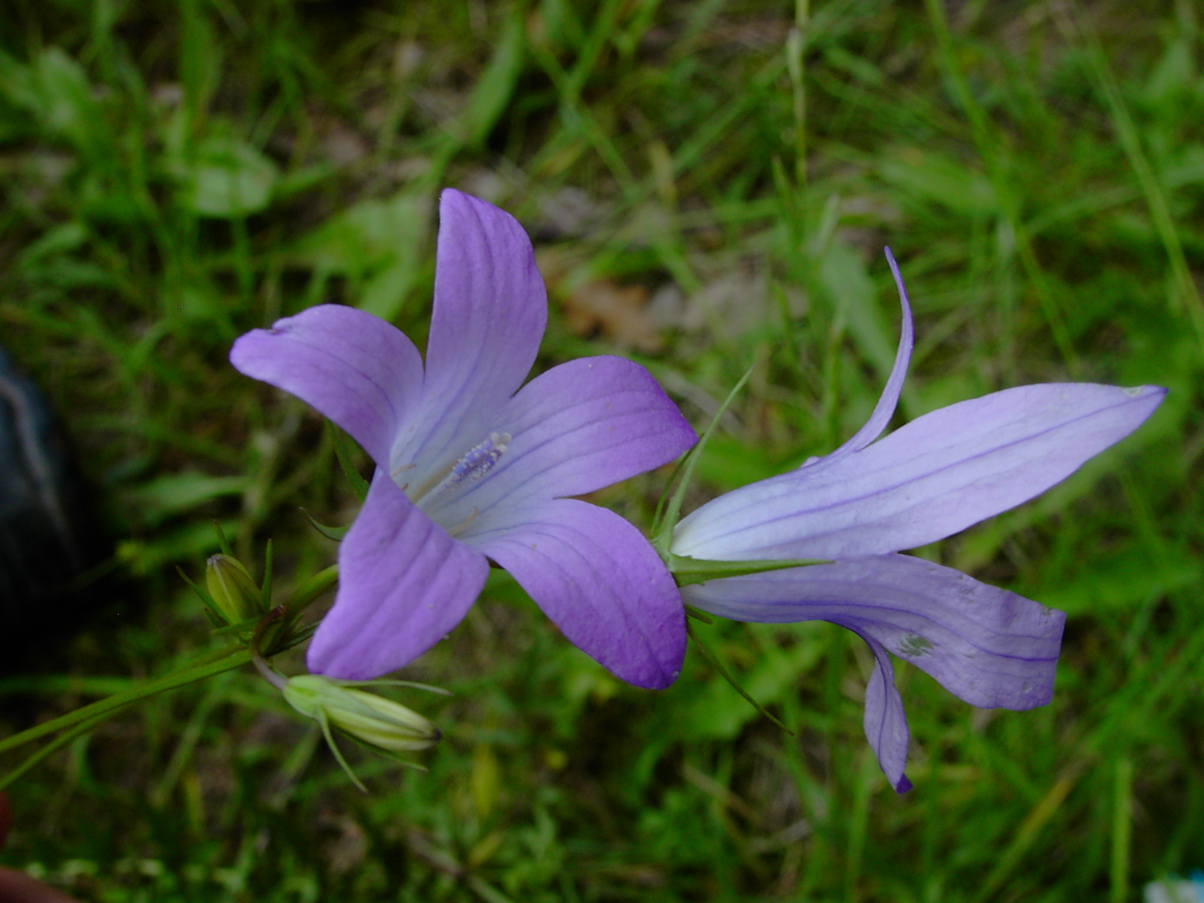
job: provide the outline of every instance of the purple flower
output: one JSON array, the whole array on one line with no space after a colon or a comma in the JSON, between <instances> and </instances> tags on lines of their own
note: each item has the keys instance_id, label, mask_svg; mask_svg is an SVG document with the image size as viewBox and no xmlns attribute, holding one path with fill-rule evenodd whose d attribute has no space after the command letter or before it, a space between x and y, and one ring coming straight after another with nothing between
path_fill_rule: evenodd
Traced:
<instances>
[{"instance_id":1,"label":"purple flower","mask_svg":"<svg viewBox=\"0 0 1204 903\"><path fill-rule=\"evenodd\" d=\"M911 786L904 774L909 735L902 700L894 684L890 652L917 665L962 700L976 706L1027 709L1050 701L1065 615L1007 591L984 585L957 571L896 552L937 541L1037 496L1137 428L1161 402L1166 390L1150 386L1132 389L1073 383L1017 387L933 411L875 442L894 412L914 343L910 310L898 268L887 252L903 305L903 332L894 368L869 421L841 448L786 474L741 487L700 507L676 525L671 550L675 555L714 560L815 559L832 563L721 579L682 588L683 601L699 609L735 620L774 623L825 620L853 630L868 643L877 661L866 692L864 729L887 777L900 793Z\"/></svg>"},{"instance_id":2,"label":"purple flower","mask_svg":"<svg viewBox=\"0 0 1204 903\"><path fill-rule=\"evenodd\" d=\"M344 679L370 679L404 665L426 651L462 619L484 585L490 560L509 570L569 640L621 678L640 687L662 688L680 671L685 645L684 612L674 582L656 553L636 529L614 513L573 498L669 462L693 445L696 435L647 371L629 360L606 356L565 362L519 388L534 362L547 320L546 294L527 236L511 216L479 200L449 189L441 197L433 312L425 366L412 341L390 324L350 307L322 305L240 337L230 355L239 371L297 395L351 434L378 465L362 511L341 544L339 596L314 637L308 656L310 670Z\"/></svg>"}]
</instances>

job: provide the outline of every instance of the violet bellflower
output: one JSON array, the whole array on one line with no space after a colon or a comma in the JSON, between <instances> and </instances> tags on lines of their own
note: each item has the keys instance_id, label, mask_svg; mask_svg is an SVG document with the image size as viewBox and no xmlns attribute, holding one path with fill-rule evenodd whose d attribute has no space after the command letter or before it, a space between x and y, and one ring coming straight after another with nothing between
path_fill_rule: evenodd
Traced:
<instances>
[{"instance_id":1,"label":"violet bellflower","mask_svg":"<svg viewBox=\"0 0 1204 903\"><path fill-rule=\"evenodd\" d=\"M1151 385L1130 389L1079 383L1031 385L1005 390L930 412L875 442L895 411L914 342L910 309L898 268L887 250L903 309L902 338L888 383L867 423L842 447L791 472L739 488L703 505L678 523L670 549L674 555L713 560L810 559L830 563L720 579L681 588L686 605L733 620L768 623L825 620L852 630L868 643L876 662L866 691L864 729L888 781L901 793L911 786L904 773L909 736L902 700L894 682L891 652L926 671L954 695L975 706L1023 710L1047 703L1051 698L1065 615L1003 589L985 585L958 571L897 552L937 541L1033 498L1136 429L1161 402L1166 390Z\"/></svg>"},{"instance_id":2,"label":"violet bellflower","mask_svg":"<svg viewBox=\"0 0 1204 903\"><path fill-rule=\"evenodd\" d=\"M377 465L367 498L339 550L340 582L335 604L318 628L308 653L310 670L345 680L369 679L403 666L430 648L463 618L483 587L491 561L510 571L569 640L621 678L640 687L662 688L679 672L685 649L684 611L674 581L648 541L619 515L570 496L585 494L669 462L693 445L697 436L644 367L619 357L603 356L564 362L521 386L534 361L547 321L547 300L530 241L515 219L492 205L450 189L441 195L433 310L425 366L413 342L389 323L348 306L320 305L239 338L230 355L236 369L304 399L356 439Z\"/></svg>"}]
</instances>

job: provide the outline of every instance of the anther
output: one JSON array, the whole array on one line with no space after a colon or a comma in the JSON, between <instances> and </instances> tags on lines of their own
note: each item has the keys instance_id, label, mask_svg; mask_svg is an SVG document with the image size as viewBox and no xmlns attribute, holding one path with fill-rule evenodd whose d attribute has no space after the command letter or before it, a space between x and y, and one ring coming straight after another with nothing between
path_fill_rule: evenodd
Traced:
<instances>
[{"instance_id":1,"label":"anther","mask_svg":"<svg viewBox=\"0 0 1204 903\"><path fill-rule=\"evenodd\" d=\"M451 486L478 479L488 472L506 451L511 438L511 434L493 432L488 439L480 443L471 450L454 465L450 474Z\"/></svg>"},{"instance_id":2,"label":"anther","mask_svg":"<svg viewBox=\"0 0 1204 903\"><path fill-rule=\"evenodd\" d=\"M455 463L439 482L414 500L419 507L428 505L451 490L468 483L474 482L487 474L507 450L512 435L506 433L492 432L488 438L475 446Z\"/></svg>"}]
</instances>

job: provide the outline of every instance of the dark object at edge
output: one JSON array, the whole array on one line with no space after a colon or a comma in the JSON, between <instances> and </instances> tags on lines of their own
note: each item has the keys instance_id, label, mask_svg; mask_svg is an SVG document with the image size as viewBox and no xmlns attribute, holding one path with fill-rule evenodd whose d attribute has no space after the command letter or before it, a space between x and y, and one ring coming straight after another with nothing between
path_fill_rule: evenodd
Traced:
<instances>
[{"instance_id":1,"label":"dark object at edge","mask_svg":"<svg viewBox=\"0 0 1204 903\"><path fill-rule=\"evenodd\" d=\"M84 622L84 611L94 608L94 601L78 591L86 574L107 556L107 542L99 529L84 486L69 455L67 443L45 396L30 379L17 372L8 354L0 348L0 634L5 640L0 658L0 673L12 670L13 659L29 646L40 646L48 627L55 634L67 635Z\"/></svg>"}]
</instances>

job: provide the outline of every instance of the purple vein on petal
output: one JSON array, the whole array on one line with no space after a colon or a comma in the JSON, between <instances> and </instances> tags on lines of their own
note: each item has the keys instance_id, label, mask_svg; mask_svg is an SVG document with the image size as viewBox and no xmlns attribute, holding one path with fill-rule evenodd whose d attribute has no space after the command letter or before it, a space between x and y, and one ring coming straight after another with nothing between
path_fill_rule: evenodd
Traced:
<instances>
[{"instance_id":1,"label":"purple vein on petal","mask_svg":"<svg viewBox=\"0 0 1204 903\"><path fill-rule=\"evenodd\" d=\"M427 356L426 417L439 420L426 440L431 454L445 454L453 444L482 429L484 421L519 388L534 362L546 324L547 312L546 289L536 266L530 240L513 217L480 200L449 189L441 195L434 304Z\"/></svg>"},{"instance_id":2,"label":"purple vein on petal","mask_svg":"<svg viewBox=\"0 0 1204 903\"><path fill-rule=\"evenodd\" d=\"M393 434L404 418L414 414L422 384L421 362L417 351L406 336L384 321L355 309L333 305L322 305L277 322L271 330L255 330L237 339L230 353L231 363L242 373L280 388L302 399L349 432L378 463L386 463Z\"/></svg>"},{"instance_id":3,"label":"purple vein on petal","mask_svg":"<svg viewBox=\"0 0 1204 903\"><path fill-rule=\"evenodd\" d=\"M346 679L366 679L399 668L427 650L462 619L483 586L489 568L482 554L455 540L413 505L384 472L378 469L362 511L340 546L340 586L335 605L322 621L307 656L312 671Z\"/></svg>"},{"instance_id":4,"label":"purple vein on petal","mask_svg":"<svg viewBox=\"0 0 1204 903\"><path fill-rule=\"evenodd\" d=\"M483 512L501 504L517 505L528 499L580 495L606 486L674 460L697 440L695 434L670 399L641 366L621 358L603 357L581 359L562 364L531 381L492 422L511 436L508 450L488 479L464 491L459 502Z\"/></svg>"},{"instance_id":5,"label":"purple vein on petal","mask_svg":"<svg viewBox=\"0 0 1204 903\"><path fill-rule=\"evenodd\" d=\"M681 522L675 552L703 558L792 557L792 544L806 545L811 555L861 555L897 551L935 541L1028 500L1069 476L1084 462L1126 436L1149 416L1166 392L1156 387L1127 390L1089 384L1047 384L1018 387L956 404L924 415L857 454L822 459L804 468L743 487L701 507ZM953 457L963 446L995 441L990 437L1023 417L1012 414L983 418L982 407L1053 394L1105 395L1116 399L1073 417L1061 416L1034 432ZM1095 420L1121 419L1119 423L1096 427L1098 437L1075 435L1074 427ZM970 470L957 485L922 486L942 473ZM924 470L897 476L898 469L926 457L935 457ZM967 500L965 492L984 482L992 485L977 492L982 498ZM998 460L998 470L971 467L994 457ZM924 514L912 523L890 524L915 511ZM943 519L934 515L934 505L954 506ZM1059 443L1050 438L1061 431L1068 434ZM908 504L884 512L890 502ZM1023 459L1007 453L1022 449ZM875 477L891 482L874 486ZM947 439L960 426L963 434ZM774 537L773 525L783 525ZM846 533L843 545L836 539Z\"/></svg>"},{"instance_id":6,"label":"purple vein on petal","mask_svg":"<svg viewBox=\"0 0 1204 903\"><path fill-rule=\"evenodd\" d=\"M976 706L1022 709L1046 703L1051 696L1065 615L1021 596L974 580L961 572L909 556L893 554L840 561L830 564L720 580L683 588L683 601L710 613L740 621L782 624L823 619L877 640L933 676L955 695ZM923 645L908 649L912 638L923 638Z\"/></svg>"},{"instance_id":7,"label":"purple vein on petal","mask_svg":"<svg viewBox=\"0 0 1204 903\"><path fill-rule=\"evenodd\" d=\"M545 502L511 518L511 524L497 523L474 539L474 545L512 573L569 640L626 681L642 687L664 688L678 675L685 650L684 610L672 577L639 531L614 513L575 499L562 499Z\"/></svg>"}]
</instances>

